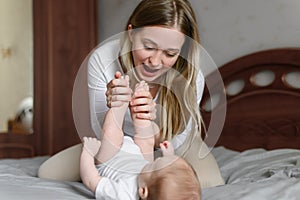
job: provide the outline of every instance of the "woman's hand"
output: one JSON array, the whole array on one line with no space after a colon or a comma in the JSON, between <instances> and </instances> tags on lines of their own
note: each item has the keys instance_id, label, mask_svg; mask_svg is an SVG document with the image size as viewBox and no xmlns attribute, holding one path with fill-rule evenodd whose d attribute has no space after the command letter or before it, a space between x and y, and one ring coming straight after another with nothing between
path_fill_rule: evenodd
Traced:
<instances>
[{"instance_id":1,"label":"woman's hand","mask_svg":"<svg viewBox=\"0 0 300 200\"><path fill-rule=\"evenodd\" d=\"M148 89L146 90L136 90L134 93L130 102L131 111L133 115L139 119L151 120L152 121L156 119L156 103L155 103L149 90L149 86L147 84Z\"/></svg>"},{"instance_id":2,"label":"woman's hand","mask_svg":"<svg viewBox=\"0 0 300 200\"><path fill-rule=\"evenodd\" d=\"M174 148L172 144L168 141L163 141L165 142L160 143L160 147L162 151L163 156L174 155Z\"/></svg>"},{"instance_id":3,"label":"woman's hand","mask_svg":"<svg viewBox=\"0 0 300 200\"><path fill-rule=\"evenodd\" d=\"M105 94L106 96L107 101L107 105L109 108L122 106L124 102L130 102L131 98L132 91L129 86L129 76L127 75L126 74L125 78L121 76L121 74L118 70L115 74L115 79L111 80L107 85L107 90Z\"/></svg>"}]
</instances>

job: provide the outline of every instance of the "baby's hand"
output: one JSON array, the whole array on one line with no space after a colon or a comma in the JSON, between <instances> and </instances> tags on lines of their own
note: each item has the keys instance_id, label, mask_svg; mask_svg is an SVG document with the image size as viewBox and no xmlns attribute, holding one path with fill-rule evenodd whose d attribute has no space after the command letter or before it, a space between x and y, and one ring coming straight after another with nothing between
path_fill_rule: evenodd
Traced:
<instances>
[{"instance_id":1,"label":"baby's hand","mask_svg":"<svg viewBox=\"0 0 300 200\"><path fill-rule=\"evenodd\" d=\"M160 143L160 147L162 151L163 156L174 155L174 148L172 144L168 141L163 141L165 142Z\"/></svg>"}]
</instances>

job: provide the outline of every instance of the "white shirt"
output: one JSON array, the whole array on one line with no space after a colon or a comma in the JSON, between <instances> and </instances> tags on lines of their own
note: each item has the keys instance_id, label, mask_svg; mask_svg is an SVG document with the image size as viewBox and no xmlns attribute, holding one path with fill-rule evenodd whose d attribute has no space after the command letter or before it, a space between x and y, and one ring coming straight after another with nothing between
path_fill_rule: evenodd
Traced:
<instances>
[{"instance_id":1,"label":"white shirt","mask_svg":"<svg viewBox=\"0 0 300 200\"><path fill-rule=\"evenodd\" d=\"M131 137L124 136L123 144L119 152L112 158L108 161L104 163L97 166L99 174L102 178L98 184L95 193L96 199L107 200L113 199L114 200L118 199L127 200L135 200L139 199L138 194L138 190L137 177L140 173L143 168L148 162L148 161L144 159L139 147L135 144Z\"/></svg>"},{"instance_id":2,"label":"white shirt","mask_svg":"<svg viewBox=\"0 0 300 200\"><path fill-rule=\"evenodd\" d=\"M106 98L105 93L107 89L107 85L114 77L116 71L119 71L124 74L121 66L118 60L118 54L120 50L119 39L115 39L106 42L100 46L92 53L88 63L88 81L89 95L90 107L91 123L93 130L99 139L101 134L101 129L104 119L106 113L109 108L107 107L106 102ZM123 130L124 134L132 137L134 133L133 125L129 109L128 109L125 115L124 121L124 125ZM175 149L179 147L184 141L187 135L191 129L191 123L189 122L185 130L173 138L172 143ZM199 104L203 94L204 84L204 80L203 76L201 72L199 72L196 82L197 94L197 103ZM158 98L153 99L157 102Z\"/></svg>"}]
</instances>

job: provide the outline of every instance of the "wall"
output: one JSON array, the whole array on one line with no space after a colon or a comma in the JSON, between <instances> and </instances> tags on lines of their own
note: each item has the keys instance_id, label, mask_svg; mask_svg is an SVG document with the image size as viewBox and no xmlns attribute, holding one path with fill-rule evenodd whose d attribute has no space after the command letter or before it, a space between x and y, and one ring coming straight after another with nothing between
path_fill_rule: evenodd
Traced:
<instances>
[{"instance_id":1,"label":"wall","mask_svg":"<svg viewBox=\"0 0 300 200\"><path fill-rule=\"evenodd\" d=\"M32 13L32 0L0 0L0 97L0 131L7 131L7 120L14 117L20 103L24 98L33 95L33 36Z\"/></svg>"},{"instance_id":2,"label":"wall","mask_svg":"<svg viewBox=\"0 0 300 200\"><path fill-rule=\"evenodd\" d=\"M208 0L190 0L196 13L199 26L201 40L204 47L212 57L216 64L219 66L233 59L246 54L261 50L282 47L300 47L300 0ZM99 21L100 25L99 32L99 39L101 41L107 38L111 35L123 31L124 25L134 7L138 4L139 0L99 0Z\"/></svg>"}]
</instances>

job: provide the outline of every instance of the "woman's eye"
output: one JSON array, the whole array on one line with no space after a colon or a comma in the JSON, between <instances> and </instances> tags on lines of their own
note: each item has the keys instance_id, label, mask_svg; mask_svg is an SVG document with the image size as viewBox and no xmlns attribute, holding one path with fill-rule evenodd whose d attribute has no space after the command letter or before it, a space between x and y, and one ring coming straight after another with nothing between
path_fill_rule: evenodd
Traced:
<instances>
[{"instance_id":1,"label":"woman's eye","mask_svg":"<svg viewBox=\"0 0 300 200\"><path fill-rule=\"evenodd\" d=\"M170 53L166 52L166 55L169 57L174 57L178 54L176 53Z\"/></svg>"},{"instance_id":2,"label":"woman's eye","mask_svg":"<svg viewBox=\"0 0 300 200\"><path fill-rule=\"evenodd\" d=\"M145 46L143 47L147 50L154 50L156 48L149 46Z\"/></svg>"}]
</instances>

